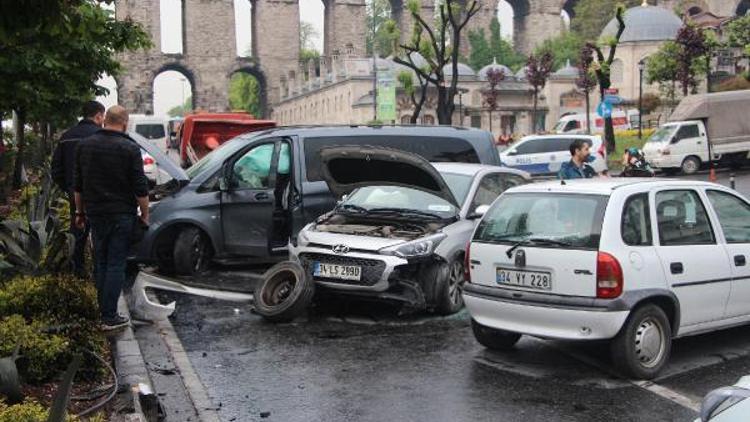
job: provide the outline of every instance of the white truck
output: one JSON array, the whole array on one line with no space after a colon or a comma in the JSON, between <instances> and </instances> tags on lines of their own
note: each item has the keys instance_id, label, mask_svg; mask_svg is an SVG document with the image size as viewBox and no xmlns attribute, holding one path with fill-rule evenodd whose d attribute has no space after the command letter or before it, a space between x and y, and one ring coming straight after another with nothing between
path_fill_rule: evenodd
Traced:
<instances>
[{"instance_id":1,"label":"white truck","mask_svg":"<svg viewBox=\"0 0 750 422\"><path fill-rule=\"evenodd\" d=\"M686 96L671 115L668 122L661 126L648 140L643 149L645 155L651 166L669 172L680 170L686 174L693 174L709 161L709 155L716 162L723 165L738 166L746 162L750 151L750 90L724 92Z\"/></svg>"}]
</instances>

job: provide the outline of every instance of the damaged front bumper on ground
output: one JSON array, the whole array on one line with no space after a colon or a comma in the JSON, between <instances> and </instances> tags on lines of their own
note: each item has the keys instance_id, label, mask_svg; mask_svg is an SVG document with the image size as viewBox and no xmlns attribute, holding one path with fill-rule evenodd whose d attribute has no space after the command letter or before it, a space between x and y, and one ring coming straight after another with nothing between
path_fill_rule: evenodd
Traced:
<instances>
[{"instance_id":1,"label":"damaged front bumper on ground","mask_svg":"<svg viewBox=\"0 0 750 422\"><path fill-rule=\"evenodd\" d=\"M187 286L167 277L150 273L142 270L137 275L128 298L128 306L133 317L142 320L165 320L175 311L175 301L165 305L148 296L148 289L164 290L169 291L206 297L216 299L237 302L250 302L253 298L252 294L209 289Z\"/></svg>"},{"instance_id":2,"label":"damaged front bumper on ground","mask_svg":"<svg viewBox=\"0 0 750 422\"><path fill-rule=\"evenodd\" d=\"M314 280L317 287L321 287L327 293L338 295L352 296L367 299L389 301L399 303L415 310L424 310L428 306L422 280L427 270L440 258L435 255L414 259L407 259L396 256L379 254L372 251L349 250L346 254L334 254L331 247L319 246L296 246L289 244L290 259L299 263ZM357 281L323 278L313 276L315 262L323 262L328 264L361 266L361 279Z\"/></svg>"}]
</instances>

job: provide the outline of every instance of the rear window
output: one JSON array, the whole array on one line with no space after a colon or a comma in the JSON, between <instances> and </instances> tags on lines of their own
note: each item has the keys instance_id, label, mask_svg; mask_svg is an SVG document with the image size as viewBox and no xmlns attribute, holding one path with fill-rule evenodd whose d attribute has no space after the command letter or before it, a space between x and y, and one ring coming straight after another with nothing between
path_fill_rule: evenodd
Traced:
<instances>
[{"instance_id":1,"label":"rear window","mask_svg":"<svg viewBox=\"0 0 750 422\"><path fill-rule=\"evenodd\" d=\"M491 243L513 243L528 239L543 239L560 242L570 246L558 246L582 249L598 249L603 217L608 197L600 195L567 194L546 193L507 193L500 197L487 212L475 232L474 240Z\"/></svg>"},{"instance_id":2,"label":"rear window","mask_svg":"<svg viewBox=\"0 0 750 422\"><path fill-rule=\"evenodd\" d=\"M327 147L349 145L363 145L388 147L418 154L431 162L453 162L480 163L480 159L471 143L461 138L404 136L397 137L387 136L355 136L351 137L332 137L306 138L304 142L305 159L307 170L307 181L322 181L322 174L320 166L320 150Z\"/></svg>"},{"instance_id":3,"label":"rear window","mask_svg":"<svg viewBox=\"0 0 750 422\"><path fill-rule=\"evenodd\" d=\"M162 124L137 124L135 127L135 132L148 139L156 139L166 137L164 127Z\"/></svg>"}]
</instances>

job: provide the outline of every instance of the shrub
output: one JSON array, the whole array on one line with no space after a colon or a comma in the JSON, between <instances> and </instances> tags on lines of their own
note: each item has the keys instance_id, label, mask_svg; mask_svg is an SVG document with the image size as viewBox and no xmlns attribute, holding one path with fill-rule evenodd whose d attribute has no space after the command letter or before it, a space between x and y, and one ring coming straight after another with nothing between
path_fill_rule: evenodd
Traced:
<instances>
[{"instance_id":1,"label":"shrub","mask_svg":"<svg viewBox=\"0 0 750 422\"><path fill-rule=\"evenodd\" d=\"M22 403L10 406L7 405L0 400L0 422L43 422L47 421L49 411L43 405L32 399L28 399ZM66 422L76 422L80 420L77 417L68 415L66 418Z\"/></svg>"},{"instance_id":2,"label":"shrub","mask_svg":"<svg viewBox=\"0 0 750 422\"><path fill-rule=\"evenodd\" d=\"M96 321L99 315L96 290L92 283L67 276L47 276L19 276L5 283L0 290L0 316L15 314L19 314L28 319L44 319L57 321L64 324L77 322L82 320Z\"/></svg>"},{"instance_id":3,"label":"shrub","mask_svg":"<svg viewBox=\"0 0 750 422\"><path fill-rule=\"evenodd\" d=\"M69 276L48 276L19 276L5 283L0 289L0 318L11 315L19 315L27 321L39 321L43 329L57 334L65 338L70 345L62 356L62 364L49 369L53 372L63 369L76 353L82 353L83 348L102 356L106 355L107 343L105 338L98 328L99 315L96 290L91 282L82 281ZM79 373L80 378L93 379L106 373L100 362L89 354L85 354L83 366Z\"/></svg>"},{"instance_id":4,"label":"shrub","mask_svg":"<svg viewBox=\"0 0 750 422\"><path fill-rule=\"evenodd\" d=\"M58 370L66 365L66 359L69 355L69 342L64 336L45 333L45 324L38 322L27 323L21 315L13 315L0 320L0 355L7 356L12 355L16 345L20 345L21 358L17 361L19 372L25 381L35 383L48 380L57 374Z\"/></svg>"}]
</instances>

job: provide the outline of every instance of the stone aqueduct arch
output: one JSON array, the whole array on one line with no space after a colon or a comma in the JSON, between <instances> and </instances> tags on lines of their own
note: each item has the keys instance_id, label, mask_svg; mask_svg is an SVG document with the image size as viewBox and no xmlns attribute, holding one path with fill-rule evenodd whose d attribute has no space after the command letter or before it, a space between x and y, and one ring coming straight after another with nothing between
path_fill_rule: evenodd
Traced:
<instances>
[{"instance_id":1,"label":"stone aqueduct arch","mask_svg":"<svg viewBox=\"0 0 750 422\"><path fill-rule=\"evenodd\" d=\"M159 73L168 70L180 71L191 82L194 108L211 111L227 110L229 80L235 72L246 72L256 76L261 86L264 109L268 115L270 105L278 102L281 83L299 72L299 1L322 1L324 5L324 58L352 51L356 54L364 54L365 38L364 20L366 8L364 0L183 0L183 52L179 54L164 54L159 47L160 33L159 0L116 0L116 15L118 19L131 19L142 24L151 35L155 45L149 50L126 53L119 56L125 71L117 78L118 97L121 104L137 113L153 113L153 81ZM562 28L561 11L566 10L571 17L576 0L507 0L514 10L514 43L523 51L528 51L536 44L559 33ZM234 1L250 1L252 5L252 57L237 57L236 49ZM498 0L480 0L483 7L469 24L470 28L487 28L497 12ZM393 18L397 21L404 37L409 34L412 22L405 5L408 0L391 0ZM733 15L744 0L695 0L706 5L718 15ZM434 0L422 0L423 16L434 14ZM461 49L467 54L468 43L463 39ZM658 0L669 5L677 0Z\"/></svg>"}]
</instances>

